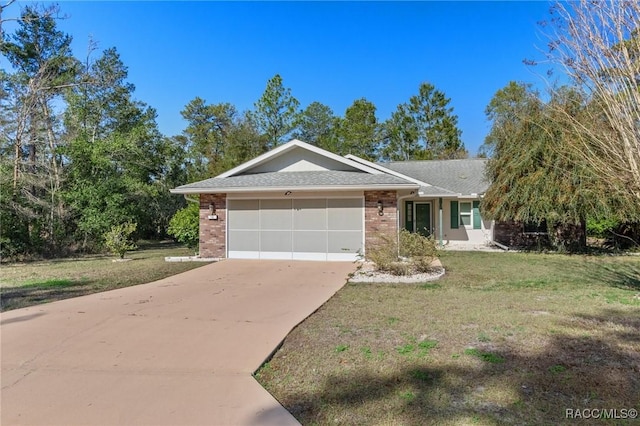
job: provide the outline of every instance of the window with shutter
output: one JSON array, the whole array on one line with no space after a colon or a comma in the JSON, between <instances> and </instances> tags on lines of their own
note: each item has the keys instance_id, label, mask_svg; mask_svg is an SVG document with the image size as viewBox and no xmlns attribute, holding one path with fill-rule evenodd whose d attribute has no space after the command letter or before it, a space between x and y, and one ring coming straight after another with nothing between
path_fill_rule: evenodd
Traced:
<instances>
[{"instance_id":1,"label":"window with shutter","mask_svg":"<svg viewBox=\"0 0 640 426\"><path fill-rule=\"evenodd\" d=\"M450 201L450 215L451 229L458 229L459 227L459 206L458 201Z\"/></svg>"}]
</instances>

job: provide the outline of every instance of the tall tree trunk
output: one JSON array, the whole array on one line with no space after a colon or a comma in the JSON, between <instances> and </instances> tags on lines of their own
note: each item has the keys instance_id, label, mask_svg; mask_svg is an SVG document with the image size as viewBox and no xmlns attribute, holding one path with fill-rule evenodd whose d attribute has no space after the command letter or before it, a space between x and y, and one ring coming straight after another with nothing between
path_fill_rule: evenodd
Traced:
<instances>
[{"instance_id":1,"label":"tall tree trunk","mask_svg":"<svg viewBox=\"0 0 640 426\"><path fill-rule=\"evenodd\" d=\"M18 186L19 173L22 156L22 141L25 128L25 118L20 115L17 119L17 126L14 144L13 184L13 190L14 194L17 192Z\"/></svg>"},{"instance_id":2,"label":"tall tree trunk","mask_svg":"<svg viewBox=\"0 0 640 426\"><path fill-rule=\"evenodd\" d=\"M60 177L56 157L56 148L55 135L53 130L53 126L51 120L50 111L47 104L46 100L40 98L40 101L44 116L44 120L50 152L51 158L51 164L55 186L54 186L56 193L60 186Z\"/></svg>"},{"instance_id":3,"label":"tall tree trunk","mask_svg":"<svg viewBox=\"0 0 640 426\"><path fill-rule=\"evenodd\" d=\"M31 180L35 177L37 171L36 160L36 154L37 152L34 138L32 139L28 146L28 159L29 173L31 173ZM37 196L37 190L33 181L31 187L31 192L33 196Z\"/></svg>"},{"instance_id":4,"label":"tall tree trunk","mask_svg":"<svg viewBox=\"0 0 640 426\"><path fill-rule=\"evenodd\" d=\"M15 146L13 172L13 192L15 196L17 190L17 186L19 174L19 170L21 154L21 146L20 139L16 138Z\"/></svg>"}]
</instances>

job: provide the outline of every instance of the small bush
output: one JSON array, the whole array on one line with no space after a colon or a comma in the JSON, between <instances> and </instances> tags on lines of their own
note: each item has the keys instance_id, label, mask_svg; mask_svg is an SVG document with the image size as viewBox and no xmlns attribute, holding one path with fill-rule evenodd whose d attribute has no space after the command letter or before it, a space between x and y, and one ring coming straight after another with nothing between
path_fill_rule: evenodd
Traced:
<instances>
[{"instance_id":1,"label":"small bush","mask_svg":"<svg viewBox=\"0 0 640 426\"><path fill-rule=\"evenodd\" d=\"M367 259L374 263L379 271L387 272L396 275L409 275L413 273L421 273L430 271L433 260L438 256L437 247L434 239L402 229L397 237L391 234L378 234L376 238L377 242L367 249ZM407 260L402 260L399 255ZM398 246L398 239L401 244Z\"/></svg>"},{"instance_id":2,"label":"small bush","mask_svg":"<svg viewBox=\"0 0 640 426\"><path fill-rule=\"evenodd\" d=\"M127 251L134 250L138 248L130 237L135 231L137 227L137 223L128 222L123 224L117 225L112 227L111 230L104 234L105 244L112 253L119 255L121 259L124 257Z\"/></svg>"},{"instance_id":3,"label":"small bush","mask_svg":"<svg viewBox=\"0 0 640 426\"><path fill-rule=\"evenodd\" d=\"M367 248L366 256L369 261L373 262L378 270L387 272L391 272L394 267L392 265L399 263L397 239L396 239L395 235L385 234L381 233L375 236L376 242Z\"/></svg>"},{"instance_id":4,"label":"small bush","mask_svg":"<svg viewBox=\"0 0 640 426\"><path fill-rule=\"evenodd\" d=\"M199 244L199 205L196 203L191 203L186 207L177 211L171 219L168 228L167 233L173 237L179 242L191 249L197 248Z\"/></svg>"},{"instance_id":5,"label":"small bush","mask_svg":"<svg viewBox=\"0 0 640 426\"><path fill-rule=\"evenodd\" d=\"M417 257L429 257L433 260L438 254L435 240L431 237L427 237L417 233L412 233L403 228L399 233L400 247L400 255L404 257L414 258Z\"/></svg>"}]
</instances>

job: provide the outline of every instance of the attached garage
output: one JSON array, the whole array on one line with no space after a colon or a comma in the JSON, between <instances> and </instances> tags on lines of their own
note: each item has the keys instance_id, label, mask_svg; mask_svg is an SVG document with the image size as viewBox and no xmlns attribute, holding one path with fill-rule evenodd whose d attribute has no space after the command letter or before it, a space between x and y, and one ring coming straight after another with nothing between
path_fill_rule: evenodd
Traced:
<instances>
[{"instance_id":1,"label":"attached garage","mask_svg":"<svg viewBox=\"0 0 640 426\"><path fill-rule=\"evenodd\" d=\"M193 201L194 194L199 196L199 255L204 258L225 258L353 261L366 252L366 247L374 241L379 233L393 234L397 232L397 213L398 191L412 195L420 189L417 183L381 170L375 164L343 157L297 140L293 140L215 177L174 188L171 193L181 194Z\"/></svg>"},{"instance_id":2,"label":"attached garage","mask_svg":"<svg viewBox=\"0 0 640 426\"><path fill-rule=\"evenodd\" d=\"M364 197L357 198L319 198L239 199L227 198L227 245L229 258L282 259L307 260L355 260L364 247Z\"/></svg>"}]
</instances>

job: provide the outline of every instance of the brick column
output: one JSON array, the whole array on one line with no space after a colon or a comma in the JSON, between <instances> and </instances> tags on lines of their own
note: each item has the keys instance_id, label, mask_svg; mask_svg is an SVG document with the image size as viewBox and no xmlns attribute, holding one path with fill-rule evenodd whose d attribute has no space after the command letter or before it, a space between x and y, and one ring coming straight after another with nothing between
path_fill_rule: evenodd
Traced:
<instances>
[{"instance_id":1,"label":"brick column","mask_svg":"<svg viewBox=\"0 0 640 426\"><path fill-rule=\"evenodd\" d=\"M201 258L222 258L226 257L226 218L227 214L226 205L226 194L200 194L199 225L199 253ZM209 207L212 203L215 207L215 213L218 217L217 221L207 218L210 214Z\"/></svg>"},{"instance_id":2,"label":"brick column","mask_svg":"<svg viewBox=\"0 0 640 426\"><path fill-rule=\"evenodd\" d=\"M365 205L365 253L370 244L375 244L376 235L383 233L393 236L397 235L397 193L394 189L389 191L364 191ZM383 206L383 213L380 217L378 210L378 201L381 201Z\"/></svg>"}]
</instances>

